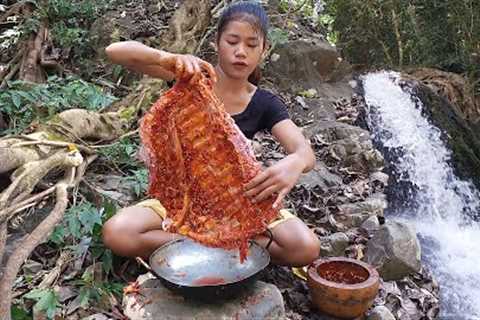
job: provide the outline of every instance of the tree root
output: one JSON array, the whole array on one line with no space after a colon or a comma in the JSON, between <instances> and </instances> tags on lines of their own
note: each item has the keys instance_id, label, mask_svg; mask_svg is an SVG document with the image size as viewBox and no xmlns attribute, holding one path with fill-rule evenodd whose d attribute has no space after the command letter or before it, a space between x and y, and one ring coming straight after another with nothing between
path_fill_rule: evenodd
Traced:
<instances>
[{"instance_id":1,"label":"tree root","mask_svg":"<svg viewBox=\"0 0 480 320\"><path fill-rule=\"evenodd\" d=\"M198 40L204 33L210 22L210 2L208 1L187 0L183 2L182 6L175 12L170 22L168 36L166 40L170 44L168 47L168 51L183 53L193 53L197 45Z\"/></svg>"},{"instance_id":2,"label":"tree root","mask_svg":"<svg viewBox=\"0 0 480 320\"><path fill-rule=\"evenodd\" d=\"M13 253L9 258L5 268L4 274L0 280L0 292L2 292L2 298L0 302L0 319L10 320L11 316L10 312L12 296L11 290L13 286L17 274L21 266L38 244L45 240L54 228L63 218L68 202L68 195L67 190L71 185L73 181L75 173L75 168L68 168L64 179L56 184L56 202L55 206L49 215L24 239L16 247Z\"/></svg>"},{"instance_id":3,"label":"tree root","mask_svg":"<svg viewBox=\"0 0 480 320\"><path fill-rule=\"evenodd\" d=\"M45 159L29 162L14 172L14 180L7 189L0 194L0 209L4 209L7 203L14 205L23 200L29 195L40 180L53 169L61 166L64 167L78 166L83 162L83 158L78 150L70 151L66 150L62 150ZM3 223L9 219L9 217L6 214L0 215L0 223Z\"/></svg>"}]
</instances>

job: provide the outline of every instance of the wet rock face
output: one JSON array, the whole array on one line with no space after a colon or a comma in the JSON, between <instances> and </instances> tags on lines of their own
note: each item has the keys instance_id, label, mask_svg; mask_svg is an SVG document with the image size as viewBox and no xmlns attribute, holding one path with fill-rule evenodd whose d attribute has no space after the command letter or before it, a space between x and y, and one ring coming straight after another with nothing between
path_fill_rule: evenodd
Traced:
<instances>
[{"instance_id":1,"label":"wet rock face","mask_svg":"<svg viewBox=\"0 0 480 320\"><path fill-rule=\"evenodd\" d=\"M399 222L388 222L381 227L369 241L367 247L366 261L376 267L380 275L385 281L402 279L404 277L420 271L421 267L421 256L420 245L415 232L411 227Z\"/></svg>"},{"instance_id":2,"label":"wet rock face","mask_svg":"<svg viewBox=\"0 0 480 320\"><path fill-rule=\"evenodd\" d=\"M457 174L460 178L470 180L480 189L480 131L478 128L478 122L476 128L457 113L452 105L444 98L440 96L426 86L418 84L414 90L424 105L424 112L429 115L434 125L440 128L445 134L442 136L452 151L453 163Z\"/></svg>"},{"instance_id":3,"label":"wet rock face","mask_svg":"<svg viewBox=\"0 0 480 320\"><path fill-rule=\"evenodd\" d=\"M163 286L159 280L149 274L139 276L140 291L141 295L130 294L124 297L123 303L124 313L129 319L136 320L156 320L187 319L199 320L208 319L284 319L285 312L282 295L276 286L264 282L258 281L249 289L245 291L237 297L220 303L207 303L186 299L172 292Z\"/></svg>"}]
</instances>

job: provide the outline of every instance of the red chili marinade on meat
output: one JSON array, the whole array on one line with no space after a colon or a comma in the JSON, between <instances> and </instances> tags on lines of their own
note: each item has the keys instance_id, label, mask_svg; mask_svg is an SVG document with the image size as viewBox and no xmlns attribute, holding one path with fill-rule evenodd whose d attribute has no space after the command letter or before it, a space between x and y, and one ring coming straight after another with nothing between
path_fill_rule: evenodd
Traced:
<instances>
[{"instance_id":1,"label":"red chili marinade on meat","mask_svg":"<svg viewBox=\"0 0 480 320\"><path fill-rule=\"evenodd\" d=\"M143 117L140 128L140 135L146 150L150 178L148 191L149 195L159 200L166 209L169 217L173 221L168 231L183 234L205 245L228 249L239 248L241 262L248 256L248 240L265 231L268 223L278 216L278 210L271 208L275 198L271 197L258 203L253 203L244 194L243 186L260 172L262 166L256 160L248 141L225 110L223 105L213 92L211 80L203 77L194 83L179 81L156 101L147 114Z\"/></svg>"}]
</instances>

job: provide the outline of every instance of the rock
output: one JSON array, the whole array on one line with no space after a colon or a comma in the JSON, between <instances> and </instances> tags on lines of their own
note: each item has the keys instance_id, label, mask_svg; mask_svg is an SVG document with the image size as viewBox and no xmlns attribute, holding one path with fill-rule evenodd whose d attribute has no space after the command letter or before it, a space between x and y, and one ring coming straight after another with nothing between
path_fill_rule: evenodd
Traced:
<instances>
[{"instance_id":1,"label":"rock","mask_svg":"<svg viewBox=\"0 0 480 320\"><path fill-rule=\"evenodd\" d=\"M336 49L325 41L317 39L288 41L287 43L278 46L273 50L278 56L277 60L268 64L268 70L275 74L278 81L279 86L284 89L303 91L309 89L316 89L320 92L321 83L338 81L344 78L348 74L349 68L347 63L341 59ZM346 82L347 90L352 91ZM328 88L322 88L326 93Z\"/></svg>"},{"instance_id":2,"label":"rock","mask_svg":"<svg viewBox=\"0 0 480 320\"><path fill-rule=\"evenodd\" d=\"M380 185L378 186L384 187L388 185L389 175L385 173L381 172L373 172L369 177L369 179L370 183Z\"/></svg>"},{"instance_id":3,"label":"rock","mask_svg":"<svg viewBox=\"0 0 480 320\"><path fill-rule=\"evenodd\" d=\"M428 114L432 124L438 127L444 133L442 137L452 152L452 163L455 169L455 173L462 179L472 181L480 189L480 123L477 118L475 123L467 121L460 115L454 111L455 107L444 98L424 85L419 84L415 89L415 93L425 106L424 111ZM457 98L457 102L462 103L462 99ZM468 109L472 112L479 112L474 110ZM474 117L471 112L470 116Z\"/></svg>"},{"instance_id":4,"label":"rock","mask_svg":"<svg viewBox=\"0 0 480 320\"><path fill-rule=\"evenodd\" d=\"M326 237L321 238L321 257L328 257L345 256L345 250L349 244L349 239L346 234L341 232L337 232L330 235Z\"/></svg>"},{"instance_id":5,"label":"rock","mask_svg":"<svg viewBox=\"0 0 480 320\"><path fill-rule=\"evenodd\" d=\"M380 225L377 215L370 217L362 223L361 227L366 230L370 233L379 229Z\"/></svg>"},{"instance_id":6,"label":"rock","mask_svg":"<svg viewBox=\"0 0 480 320\"><path fill-rule=\"evenodd\" d=\"M367 246L366 261L376 267L380 275L385 281L398 280L413 273L421 271L421 251L419 242L416 236L415 230L403 223L390 221L383 225L368 242Z\"/></svg>"},{"instance_id":7,"label":"rock","mask_svg":"<svg viewBox=\"0 0 480 320\"><path fill-rule=\"evenodd\" d=\"M391 312L387 307L383 306L378 306L374 308L373 309L367 318L367 320L395 320L395 318Z\"/></svg>"},{"instance_id":8,"label":"rock","mask_svg":"<svg viewBox=\"0 0 480 320\"><path fill-rule=\"evenodd\" d=\"M312 189L315 187L319 187L322 191L327 192L331 188L338 187L342 185L342 178L339 176L330 172L323 162L316 162L315 168L307 173L302 175L296 184L301 185L308 189Z\"/></svg>"},{"instance_id":9,"label":"rock","mask_svg":"<svg viewBox=\"0 0 480 320\"><path fill-rule=\"evenodd\" d=\"M193 319L201 320L206 319L282 319L285 315L282 295L276 286L264 282L258 281L249 289L242 293L237 298L220 303L214 303L210 304L187 299L171 291L163 286L159 280L155 278L151 274L141 275L138 279L141 295L137 295L131 294L124 297L123 303L124 313L131 320Z\"/></svg>"},{"instance_id":10,"label":"rock","mask_svg":"<svg viewBox=\"0 0 480 320\"><path fill-rule=\"evenodd\" d=\"M387 205L387 203L385 199L379 196L372 196L364 201L352 203L348 203L344 204L338 206L339 212L335 216L335 220L341 223L348 228L361 226L366 220L373 216L383 216L383 212Z\"/></svg>"}]
</instances>

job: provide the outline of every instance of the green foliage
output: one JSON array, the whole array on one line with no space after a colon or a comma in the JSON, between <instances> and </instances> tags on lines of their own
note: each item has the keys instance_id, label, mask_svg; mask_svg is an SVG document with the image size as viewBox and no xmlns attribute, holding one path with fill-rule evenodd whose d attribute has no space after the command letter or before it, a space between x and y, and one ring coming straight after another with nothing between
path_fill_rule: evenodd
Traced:
<instances>
[{"instance_id":1,"label":"green foliage","mask_svg":"<svg viewBox=\"0 0 480 320\"><path fill-rule=\"evenodd\" d=\"M116 141L112 145L99 149L98 153L102 158L102 159L107 161L113 163L121 169L127 169L131 168L135 169L140 166L140 164L135 157L138 150L140 142L136 139L131 137L127 137Z\"/></svg>"},{"instance_id":2,"label":"green foliage","mask_svg":"<svg viewBox=\"0 0 480 320\"><path fill-rule=\"evenodd\" d=\"M37 301L33 307L35 311L42 311L46 314L49 319L53 319L59 305L58 297L55 292L51 289L34 289L22 297L33 300Z\"/></svg>"},{"instance_id":3,"label":"green foliage","mask_svg":"<svg viewBox=\"0 0 480 320\"><path fill-rule=\"evenodd\" d=\"M93 268L88 268L82 275L80 279L74 281L74 284L80 288L79 293L79 305L84 308L88 307L92 302L99 301L103 296L107 296L111 294L121 295L123 286L121 283L115 282L103 282L98 280L94 278Z\"/></svg>"},{"instance_id":4,"label":"green foliage","mask_svg":"<svg viewBox=\"0 0 480 320\"><path fill-rule=\"evenodd\" d=\"M92 203L85 201L68 209L62 224L56 226L49 239L51 244L60 248L68 248L72 249L79 259L87 254L94 263L101 263L105 275L109 275L112 270L113 256L111 250L104 247L102 240L102 234L101 230L104 223L113 216L117 209L113 203L105 201L100 209L96 208ZM79 301L81 307L87 307L92 303L98 301L103 297L111 294L120 295L123 285L119 283L103 281L94 278L93 268L87 268L79 278L74 279L70 282L77 287L79 291ZM33 295L29 294L29 298L36 297L36 291Z\"/></svg>"},{"instance_id":5,"label":"green foliage","mask_svg":"<svg viewBox=\"0 0 480 320\"><path fill-rule=\"evenodd\" d=\"M55 47L68 48L72 49L73 58L91 54L94 50L92 40L93 38L89 31L91 26L96 19L111 5L113 1L89 0L48 0L36 5L37 9L34 14L23 27L23 34L28 35L33 31L37 31L40 25L40 21L47 21L53 40Z\"/></svg>"},{"instance_id":6,"label":"green foliage","mask_svg":"<svg viewBox=\"0 0 480 320\"><path fill-rule=\"evenodd\" d=\"M116 98L104 93L96 86L77 78L69 77L65 79L53 76L49 78L47 83L43 84L31 84L20 81L10 82L7 90L0 92L0 103L3 113L8 115L14 124L12 129L5 133L16 133L20 132L33 122L37 122L44 121L61 111L73 108L80 108L94 111L106 107Z\"/></svg>"},{"instance_id":7,"label":"green foliage","mask_svg":"<svg viewBox=\"0 0 480 320\"><path fill-rule=\"evenodd\" d=\"M28 312L16 305L13 305L11 309L11 316L12 320L31 320L32 318L29 314Z\"/></svg>"},{"instance_id":8,"label":"green foliage","mask_svg":"<svg viewBox=\"0 0 480 320\"><path fill-rule=\"evenodd\" d=\"M409 65L419 65L428 66L460 72L479 72L480 65L474 61L474 56L480 52L480 2L473 0L455 0L449 1L427 0L410 0L406 1L396 0L383 1L379 0L366 1L358 0L327 0L325 14L334 18L331 31L337 34L338 45L346 57L355 64L370 66L387 66L391 67Z\"/></svg>"},{"instance_id":9,"label":"green foliage","mask_svg":"<svg viewBox=\"0 0 480 320\"><path fill-rule=\"evenodd\" d=\"M271 42L272 47L286 43L288 40L288 33L287 31L280 28L274 27L269 30L269 34L268 37Z\"/></svg>"},{"instance_id":10,"label":"green foliage","mask_svg":"<svg viewBox=\"0 0 480 320\"><path fill-rule=\"evenodd\" d=\"M133 190L136 196L139 197L143 194L144 194L147 188L148 184L148 170L145 168L140 168L136 170L131 170L132 175L128 176L125 178L126 182Z\"/></svg>"}]
</instances>

